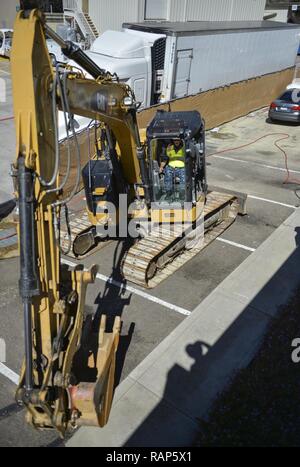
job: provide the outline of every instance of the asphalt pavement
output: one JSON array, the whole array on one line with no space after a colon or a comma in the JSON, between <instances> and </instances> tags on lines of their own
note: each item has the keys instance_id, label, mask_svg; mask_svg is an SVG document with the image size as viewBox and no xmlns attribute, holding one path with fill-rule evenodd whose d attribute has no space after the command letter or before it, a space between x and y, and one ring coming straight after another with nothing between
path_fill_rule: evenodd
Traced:
<instances>
[{"instance_id":1,"label":"asphalt pavement","mask_svg":"<svg viewBox=\"0 0 300 467\"><path fill-rule=\"evenodd\" d=\"M85 266L95 263L99 264L101 277L88 289L87 304L91 311L102 310L109 314L122 316L123 325L120 351L118 357L118 379L123 382L137 366L192 314L194 310L273 233L295 210L300 202L295 193L300 176L299 153L300 134L297 126L267 124L267 110L259 111L222 126L207 134L208 180L212 185L244 192L249 195L247 216L239 217L234 225L217 241L154 290L144 292L135 285L122 283L122 290L117 285L109 285L106 278L112 278L122 282L116 269L122 254L122 245L113 243L84 261ZM1 318L0 337L5 339L7 347L7 360L5 365L15 373L19 374L23 353L23 319L17 286L19 270L17 258L0 262L0 312ZM15 384L0 373L0 446L12 445L29 446L63 445L53 433L37 433L24 423L24 412L16 410L14 403ZM12 197L12 184L8 175L10 164L15 156L14 121L8 120L0 123L1 153L0 165L2 177L0 192L0 203ZM6 104L0 108L0 117L12 116L11 87L7 64L0 63L0 77L4 77L8 91ZM283 133L290 136L279 143L286 152L288 165L294 183L283 184L287 177L285 155L273 144ZM246 143L250 144L243 149L233 150ZM265 137L259 141L252 143L260 137Z\"/></svg>"}]
</instances>

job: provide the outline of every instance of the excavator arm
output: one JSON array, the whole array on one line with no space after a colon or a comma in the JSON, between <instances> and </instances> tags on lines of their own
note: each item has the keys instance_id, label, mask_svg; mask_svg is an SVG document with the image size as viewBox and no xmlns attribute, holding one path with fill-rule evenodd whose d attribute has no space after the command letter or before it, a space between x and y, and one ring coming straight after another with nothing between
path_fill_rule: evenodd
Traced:
<instances>
[{"instance_id":1,"label":"excavator arm","mask_svg":"<svg viewBox=\"0 0 300 467\"><path fill-rule=\"evenodd\" d=\"M120 318L116 318L108 333L106 316L102 316L100 325L95 333L95 323L85 327L85 298L87 286L95 280L97 267L92 267L88 272L79 266L71 271L62 263L60 247L60 217L65 206L78 188L80 169L80 154L78 146L77 163L77 180L71 194L63 192L66 180L61 181L58 135L58 109L62 109L75 138L75 131L71 115L78 114L103 122L115 135L133 181L141 177L147 192L147 184L143 178L145 167L145 157L139 140L133 98L128 88L100 70L90 69L84 53L77 52L79 65L84 65L95 79L86 79L79 70L53 68L46 46L44 16L37 8L19 11L15 24L11 64L15 121L16 125L17 152L13 170L19 209L20 280L19 285L24 311L25 356L16 398L18 403L26 407L28 423L39 429L56 429L63 437L70 428L83 424L88 425L103 426L107 423L113 399L115 364L120 328Z\"/></svg>"}]
</instances>

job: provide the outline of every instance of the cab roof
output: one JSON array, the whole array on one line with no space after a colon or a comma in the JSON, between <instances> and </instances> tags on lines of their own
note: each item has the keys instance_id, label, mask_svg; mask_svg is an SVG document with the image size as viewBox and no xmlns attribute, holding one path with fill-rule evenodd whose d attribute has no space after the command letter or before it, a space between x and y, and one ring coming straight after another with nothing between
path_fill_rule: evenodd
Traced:
<instances>
[{"instance_id":1,"label":"cab roof","mask_svg":"<svg viewBox=\"0 0 300 467\"><path fill-rule=\"evenodd\" d=\"M162 111L158 111L156 115L150 124L147 131L147 137L151 139L156 138L168 138L170 139L178 137L182 137L188 129L191 133L191 137L196 136L203 127L203 122L200 113L196 111L170 112Z\"/></svg>"}]
</instances>

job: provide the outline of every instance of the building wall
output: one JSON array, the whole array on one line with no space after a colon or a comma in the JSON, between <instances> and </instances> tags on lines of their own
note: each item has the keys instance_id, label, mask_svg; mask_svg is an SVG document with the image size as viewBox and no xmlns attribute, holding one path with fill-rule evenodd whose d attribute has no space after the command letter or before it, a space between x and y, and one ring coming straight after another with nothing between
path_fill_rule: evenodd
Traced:
<instances>
[{"instance_id":1,"label":"building wall","mask_svg":"<svg viewBox=\"0 0 300 467\"><path fill-rule=\"evenodd\" d=\"M169 0L170 4L170 21L200 21L205 20L210 21L233 20L262 20L265 6L265 0L200 0Z\"/></svg>"},{"instance_id":2,"label":"building wall","mask_svg":"<svg viewBox=\"0 0 300 467\"><path fill-rule=\"evenodd\" d=\"M19 1L11 0L0 0L0 28L13 28L14 21L16 16L16 7L19 6L20 2Z\"/></svg>"},{"instance_id":3,"label":"building wall","mask_svg":"<svg viewBox=\"0 0 300 467\"><path fill-rule=\"evenodd\" d=\"M291 4L295 4L299 3L299 0L266 0L266 9L269 10L280 10L278 9L288 10L288 9Z\"/></svg>"},{"instance_id":4,"label":"building wall","mask_svg":"<svg viewBox=\"0 0 300 467\"><path fill-rule=\"evenodd\" d=\"M136 22L140 21L140 8L144 2L139 0L89 0L89 14L95 25L100 33L109 30L121 30L123 22Z\"/></svg>"},{"instance_id":5,"label":"building wall","mask_svg":"<svg viewBox=\"0 0 300 467\"><path fill-rule=\"evenodd\" d=\"M249 0L245 1L237 0L233 0L232 7L231 20L263 20L265 5L265 0Z\"/></svg>"},{"instance_id":6,"label":"building wall","mask_svg":"<svg viewBox=\"0 0 300 467\"><path fill-rule=\"evenodd\" d=\"M211 17L215 20L227 20L231 18L232 10L232 0L216 0L212 2L204 1L200 2L196 0L187 0L187 6L186 17L188 21L195 20L212 20ZM180 15L180 9L179 12Z\"/></svg>"},{"instance_id":7,"label":"building wall","mask_svg":"<svg viewBox=\"0 0 300 467\"><path fill-rule=\"evenodd\" d=\"M110 29L122 30L122 22L134 22L154 19L172 21L203 21L208 20L212 21L231 20L262 20L264 13L266 0L89 0L89 14L100 32ZM145 19L145 12L147 16Z\"/></svg>"},{"instance_id":8,"label":"building wall","mask_svg":"<svg viewBox=\"0 0 300 467\"><path fill-rule=\"evenodd\" d=\"M160 5L162 10L167 12L167 18L162 18L170 21L215 20L257 20L262 19L265 5L265 0L89 0L89 13L95 24L100 32L110 29L121 30L123 22L143 21L145 18L145 1L152 2L152 5L148 6L148 11L159 11ZM0 0L0 27L12 27L16 13L16 7L20 2L13 0ZM80 6L83 0L77 0ZM166 3L167 7L163 4Z\"/></svg>"},{"instance_id":9,"label":"building wall","mask_svg":"<svg viewBox=\"0 0 300 467\"><path fill-rule=\"evenodd\" d=\"M17 9L20 5L20 0L0 0L0 28L13 28L14 22L16 15ZM50 4L54 5L54 11L62 11L62 1L60 0L53 1L50 0L44 1L44 6L47 11L50 11Z\"/></svg>"}]
</instances>

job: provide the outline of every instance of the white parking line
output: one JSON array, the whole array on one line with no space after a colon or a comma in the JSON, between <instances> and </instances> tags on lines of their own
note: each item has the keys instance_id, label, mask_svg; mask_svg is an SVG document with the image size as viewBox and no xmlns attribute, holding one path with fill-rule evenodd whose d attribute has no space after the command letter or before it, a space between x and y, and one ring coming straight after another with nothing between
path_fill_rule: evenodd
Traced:
<instances>
[{"instance_id":1,"label":"white parking line","mask_svg":"<svg viewBox=\"0 0 300 467\"><path fill-rule=\"evenodd\" d=\"M101 274L97 274L97 278L102 281L110 284L121 289L134 294L143 298L149 301L151 301L164 307L177 312L183 315L187 316L191 315L191 312L187 310L160 299L156 297L146 293L129 285L125 285L119 282L105 276Z\"/></svg>"},{"instance_id":2,"label":"white parking line","mask_svg":"<svg viewBox=\"0 0 300 467\"><path fill-rule=\"evenodd\" d=\"M225 238L218 237L217 240L218 241L235 247L241 249L251 252L255 252L256 250L256 249L240 244L229 240L223 239Z\"/></svg>"},{"instance_id":3,"label":"white parking line","mask_svg":"<svg viewBox=\"0 0 300 467\"><path fill-rule=\"evenodd\" d=\"M19 375L18 375L13 371L7 367L7 366L2 363L0 363L0 373L16 385L20 384L19 383Z\"/></svg>"},{"instance_id":4,"label":"white parking line","mask_svg":"<svg viewBox=\"0 0 300 467\"><path fill-rule=\"evenodd\" d=\"M123 291L126 291L147 300L157 304L163 307L179 313L185 316L190 316L191 312L183 308L165 301L149 294L127 284L122 283L111 278L101 274L97 274L97 279L108 284L110 284L118 288ZM252 253L256 251L256 249L228 240L219 237L217 239L218 241L231 246L248 251ZM63 260L62 262L67 265L71 267L76 267L76 264L67 260Z\"/></svg>"},{"instance_id":5,"label":"white parking line","mask_svg":"<svg viewBox=\"0 0 300 467\"><path fill-rule=\"evenodd\" d=\"M289 208L294 210L298 208L295 206L283 203L268 199L259 197L252 195L248 195L248 198L251 199L256 200L273 204L278 205Z\"/></svg>"},{"instance_id":6,"label":"white parking line","mask_svg":"<svg viewBox=\"0 0 300 467\"><path fill-rule=\"evenodd\" d=\"M182 308L160 299L147 293L128 285L117 281L113 279L101 274L97 274L97 279L108 284L110 284L118 288L123 291L126 291L147 300L162 306L163 307L179 313L185 316L190 316L192 312L187 310ZM76 264L66 260L63 260L63 263L71 267L76 267Z\"/></svg>"},{"instance_id":7,"label":"white parking line","mask_svg":"<svg viewBox=\"0 0 300 467\"><path fill-rule=\"evenodd\" d=\"M287 172L286 168L277 167L259 163L258 162L242 160L237 158L233 158L225 156L213 155L212 157L219 159L226 160L232 162L237 162L245 164L257 165L257 166L273 170L281 171L286 173ZM300 171L294 170L290 170L289 168L289 172L292 173L296 174L300 174Z\"/></svg>"},{"instance_id":8,"label":"white parking line","mask_svg":"<svg viewBox=\"0 0 300 467\"><path fill-rule=\"evenodd\" d=\"M169 303L156 297L150 295L140 290L126 284L120 282L101 274L97 274L97 279L108 284L110 284L118 288L123 291L129 292L162 306L163 307L179 313L185 316L190 316L191 312L183 308ZM0 373L16 385L20 384L19 383L19 376L5 365L2 363L0 363ZM255 252L256 250L247 246L234 242L218 237L217 240L223 243L245 250L251 252ZM67 260L62 260L63 263L71 267L76 267L76 264Z\"/></svg>"},{"instance_id":9,"label":"white parking line","mask_svg":"<svg viewBox=\"0 0 300 467\"><path fill-rule=\"evenodd\" d=\"M10 73L5 71L5 70L0 69L0 73L7 75L10 75Z\"/></svg>"}]
</instances>

